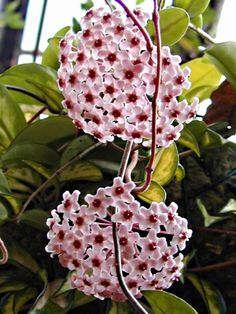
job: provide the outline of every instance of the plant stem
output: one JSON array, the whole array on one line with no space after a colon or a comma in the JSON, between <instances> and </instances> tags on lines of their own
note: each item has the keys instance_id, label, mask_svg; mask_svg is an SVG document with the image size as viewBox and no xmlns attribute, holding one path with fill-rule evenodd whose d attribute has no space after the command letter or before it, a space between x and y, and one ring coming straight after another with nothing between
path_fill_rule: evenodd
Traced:
<instances>
[{"instance_id":1,"label":"plant stem","mask_svg":"<svg viewBox=\"0 0 236 314\"><path fill-rule=\"evenodd\" d=\"M133 150L131 154L131 161L129 165L127 167L125 175L125 178L127 182L131 182L132 180L132 179L131 175L133 170L137 164L137 163L139 159L139 151L137 150Z\"/></svg>"},{"instance_id":2,"label":"plant stem","mask_svg":"<svg viewBox=\"0 0 236 314\"><path fill-rule=\"evenodd\" d=\"M42 107L39 111L35 113L32 117L27 123L30 124L40 116L40 114L42 114L47 108L47 106L43 106L45 107Z\"/></svg>"},{"instance_id":3,"label":"plant stem","mask_svg":"<svg viewBox=\"0 0 236 314\"><path fill-rule=\"evenodd\" d=\"M98 147L102 145L104 143L98 142L97 142L79 154L69 161L64 165L53 173L49 178L32 193L24 204L21 211L19 213L16 218L18 223L20 220L20 218L30 203L35 197L38 193L42 191L47 185L47 184L57 176L61 174L67 167L71 165L76 161L77 161L81 159L91 151Z\"/></svg>"},{"instance_id":4,"label":"plant stem","mask_svg":"<svg viewBox=\"0 0 236 314\"><path fill-rule=\"evenodd\" d=\"M194 24L190 23L189 24L189 28L200 35L201 37L207 41L212 44L216 44L216 42L214 38L212 37L207 33L200 28L197 28Z\"/></svg>"},{"instance_id":5,"label":"plant stem","mask_svg":"<svg viewBox=\"0 0 236 314\"><path fill-rule=\"evenodd\" d=\"M193 231L194 230L201 232L212 233L216 233L221 234L227 236L236 236L236 231L231 231L225 230L214 228L198 227L193 227Z\"/></svg>"},{"instance_id":6,"label":"plant stem","mask_svg":"<svg viewBox=\"0 0 236 314\"><path fill-rule=\"evenodd\" d=\"M2 256L0 260L0 265L2 265L6 263L7 263L8 259L8 252L6 247L2 239L0 237L0 250L2 254Z\"/></svg>"},{"instance_id":7,"label":"plant stem","mask_svg":"<svg viewBox=\"0 0 236 314\"><path fill-rule=\"evenodd\" d=\"M235 266L236 264L236 259L231 259L233 260L227 260L227 261L214 264L200 267L190 268L187 270L190 272L207 272L216 270L227 267L231 266Z\"/></svg>"},{"instance_id":8,"label":"plant stem","mask_svg":"<svg viewBox=\"0 0 236 314\"><path fill-rule=\"evenodd\" d=\"M122 263L120 247L119 240L117 232L117 224L114 222L112 222L112 228L114 247L114 251L116 267L116 272L118 281L123 292L128 299L133 308L135 309L137 313L142 314L148 314L148 313L135 297L133 295L130 291L125 282L122 271ZM128 141L125 148L120 167L117 176L122 178L123 181L124 177L127 167L129 159L132 149L133 143L132 141ZM117 213L117 209L115 207L115 213Z\"/></svg>"},{"instance_id":9,"label":"plant stem","mask_svg":"<svg viewBox=\"0 0 236 314\"><path fill-rule=\"evenodd\" d=\"M146 42L147 50L151 53L153 49L153 47L152 42L148 33L145 28L144 28L136 17L134 13L128 8L122 0L115 0L117 3L121 5L124 10L127 14L127 16L131 18L136 26L137 26L144 37Z\"/></svg>"},{"instance_id":10,"label":"plant stem","mask_svg":"<svg viewBox=\"0 0 236 314\"><path fill-rule=\"evenodd\" d=\"M156 140L157 118L157 103L159 94L161 78L161 65L162 61L161 56L161 36L160 31L159 14L157 10L157 7L156 0L154 0L154 6L153 19L155 30L156 37L157 41L157 64L156 81L157 81L153 98L152 103L152 134L151 151L151 155L148 163L145 170L146 170L146 179L143 185L144 186L135 187L134 192L141 192L146 191L149 187L151 183L152 174L154 169L153 168L155 159L156 151Z\"/></svg>"},{"instance_id":11,"label":"plant stem","mask_svg":"<svg viewBox=\"0 0 236 314\"><path fill-rule=\"evenodd\" d=\"M110 4L110 0L105 0L105 2L109 7L112 12L113 10L113 8L111 2Z\"/></svg>"}]
</instances>

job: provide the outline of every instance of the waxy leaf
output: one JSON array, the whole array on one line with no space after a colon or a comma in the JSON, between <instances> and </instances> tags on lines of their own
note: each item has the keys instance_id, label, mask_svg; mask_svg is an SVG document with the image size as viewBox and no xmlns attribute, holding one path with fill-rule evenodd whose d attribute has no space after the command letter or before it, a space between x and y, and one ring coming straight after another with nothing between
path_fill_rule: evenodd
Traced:
<instances>
[{"instance_id":1,"label":"waxy leaf","mask_svg":"<svg viewBox=\"0 0 236 314\"><path fill-rule=\"evenodd\" d=\"M108 314L133 314L134 312L130 305L126 302L126 303L121 302L117 303L118 302L112 302L112 305L110 311L109 310Z\"/></svg>"},{"instance_id":2,"label":"waxy leaf","mask_svg":"<svg viewBox=\"0 0 236 314\"><path fill-rule=\"evenodd\" d=\"M152 180L163 186L167 184L172 180L175 175L179 160L178 153L178 151L176 146L173 142L168 148L163 148L157 153L155 158L154 169L152 177Z\"/></svg>"},{"instance_id":3,"label":"waxy leaf","mask_svg":"<svg viewBox=\"0 0 236 314\"><path fill-rule=\"evenodd\" d=\"M205 206L199 198L196 199L196 200L198 208L202 215L204 219L204 226L207 227L211 226L213 224L218 222L229 218L230 217L225 217L213 216L209 214Z\"/></svg>"},{"instance_id":4,"label":"waxy leaf","mask_svg":"<svg viewBox=\"0 0 236 314\"><path fill-rule=\"evenodd\" d=\"M165 201L166 195L166 193L162 186L157 183L153 181L152 181L147 191L139 193L137 195L140 199L150 204L153 202L160 202Z\"/></svg>"},{"instance_id":5,"label":"waxy leaf","mask_svg":"<svg viewBox=\"0 0 236 314\"><path fill-rule=\"evenodd\" d=\"M62 165L70 160L83 151L87 148L94 144L94 141L92 137L88 135L83 135L74 139L67 147L63 153L61 159L61 163Z\"/></svg>"},{"instance_id":6,"label":"waxy leaf","mask_svg":"<svg viewBox=\"0 0 236 314\"><path fill-rule=\"evenodd\" d=\"M39 120L34 123L30 125L26 128L16 137L11 146L18 144L22 144L31 143L49 145L56 144L62 142L62 144L67 140L71 139L76 137L76 129L73 124L71 120L67 117L53 116L55 117L50 117L45 119Z\"/></svg>"},{"instance_id":7,"label":"waxy leaf","mask_svg":"<svg viewBox=\"0 0 236 314\"><path fill-rule=\"evenodd\" d=\"M69 28L71 27L67 26L58 31L54 36L54 37L48 39L48 46L45 50L42 55L42 64L46 66L48 66L56 70L59 68L59 42L62 37L71 29Z\"/></svg>"},{"instance_id":8,"label":"waxy leaf","mask_svg":"<svg viewBox=\"0 0 236 314\"><path fill-rule=\"evenodd\" d=\"M198 314L194 308L185 301L174 295L173 294L162 291L146 291L143 293L145 298L146 298L152 309L152 313L155 314Z\"/></svg>"},{"instance_id":9,"label":"waxy leaf","mask_svg":"<svg viewBox=\"0 0 236 314\"><path fill-rule=\"evenodd\" d=\"M176 181L180 182L181 181L184 179L185 175L185 171L184 167L180 164L178 164L175 174Z\"/></svg>"},{"instance_id":10,"label":"waxy leaf","mask_svg":"<svg viewBox=\"0 0 236 314\"><path fill-rule=\"evenodd\" d=\"M193 133L189 130L187 124L182 131L181 134L180 138L178 139L178 143L179 143L184 146L187 147L193 151L198 155L196 156L200 156L200 151L197 139L196 138Z\"/></svg>"},{"instance_id":11,"label":"waxy leaf","mask_svg":"<svg viewBox=\"0 0 236 314\"><path fill-rule=\"evenodd\" d=\"M23 159L24 160L30 160L41 163L45 165L52 166L56 166L59 162L59 156L54 150L49 147L45 145L37 144L17 144L12 147L11 146L5 154L4 154L0 160L3 163L4 167L8 167L14 164L21 163Z\"/></svg>"},{"instance_id":12,"label":"waxy leaf","mask_svg":"<svg viewBox=\"0 0 236 314\"><path fill-rule=\"evenodd\" d=\"M193 274L187 274L187 279L190 280L193 285L198 291L202 297L205 303L208 310L209 314L226 314L226 307L225 302L222 295L221 295L220 291L209 282L205 280L200 278L197 276Z\"/></svg>"},{"instance_id":13,"label":"waxy leaf","mask_svg":"<svg viewBox=\"0 0 236 314\"><path fill-rule=\"evenodd\" d=\"M6 88L4 88L1 84L0 87L0 150L5 150L20 131L26 126L26 122L24 116L24 115L19 106L16 102L13 97L11 97Z\"/></svg>"},{"instance_id":14,"label":"waxy leaf","mask_svg":"<svg viewBox=\"0 0 236 314\"><path fill-rule=\"evenodd\" d=\"M221 78L221 74L217 68L205 57L201 58L197 58L181 65L181 68L189 67L191 69L191 73L189 79L191 83L191 88L182 92L181 98L185 99L185 97L188 101L192 101L194 97L198 97L202 101L209 98L212 93L220 84Z\"/></svg>"},{"instance_id":15,"label":"waxy leaf","mask_svg":"<svg viewBox=\"0 0 236 314\"><path fill-rule=\"evenodd\" d=\"M26 212L22 214L20 218L20 222L28 225L32 227L43 231L47 231L48 229L46 222L49 217L49 214L46 212L40 209L30 209L32 210L27 210Z\"/></svg>"},{"instance_id":16,"label":"waxy leaf","mask_svg":"<svg viewBox=\"0 0 236 314\"><path fill-rule=\"evenodd\" d=\"M4 174L3 173L3 172L0 168L0 195L10 195L11 193L8 183L8 182Z\"/></svg>"},{"instance_id":17,"label":"waxy leaf","mask_svg":"<svg viewBox=\"0 0 236 314\"><path fill-rule=\"evenodd\" d=\"M234 199L229 199L229 200L225 206L220 210L220 213L224 214L225 213L231 213L236 214L236 200Z\"/></svg>"},{"instance_id":18,"label":"waxy leaf","mask_svg":"<svg viewBox=\"0 0 236 314\"><path fill-rule=\"evenodd\" d=\"M103 177L101 170L96 166L89 162L84 160L80 160L73 164L74 165L69 166L60 174L59 178L60 182L71 181L78 181L85 180L95 182L100 181L104 178Z\"/></svg>"},{"instance_id":19,"label":"waxy leaf","mask_svg":"<svg viewBox=\"0 0 236 314\"><path fill-rule=\"evenodd\" d=\"M4 72L0 76L0 84L8 85L21 88L26 90L35 95L40 99L35 99L35 98L19 91L8 91L19 103L28 104L41 104L47 105L49 110L55 113L57 113L62 110L61 102L63 98L58 88L57 83L57 74L55 70L49 67L42 65L34 63L30 63L26 64L22 64L14 66Z\"/></svg>"},{"instance_id":20,"label":"waxy leaf","mask_svg":"<svg viewBox=\"0 0 236 314\"><path fill-rule=\"evenodd\" d=\"M178 7L185 9L191 17L194 17L199 15L203 13L207 8L209 4L210 0L175 0L174 4Z\"/></svg>"},{"instance_id":21,"label":"waxy leaf","mask_svg":"<svg viewBox=\"0 0 236 314\"><path fill-rule=\"evenodd\" d=\"M186 32L188 28L189 22L189 17L186 11L182 9L178 8L171 7L160 11L160 23L161 31L162 45L172 45L179 41L184 35Z\"/></svg>"},{"instance_id":22,"label":"waxy leaf","mask_svg":"<svg viewBox=\"0 0 236 314\"><path fill-rule=\"evenodd\" d=\"M39 271L40 268L35 259L24 249L17 244L13 239L8 236L4 235L2 235L2 237L7 248L9 256L9 263L19 266L24 267L35 273Z\"/></svg>"},{"instance_id":23,"label":"waxy leaf","mask_svg":"<svg viewBox=\"0 0 236 314\"><path fill-rule=\"evenodd\" d=\"M86 10L87 10L91 9L94 5L93 1L91 0L87 0L86 2L81 4L81 9Z\"/></svg>"},{"instance_id":24,"label":"waxy leaf","mask_svg":"<svg viewBox=\"0 0 236 314\"><path fill-rule=\"evenodd\" d=\"M236 42L225 42L223 43L219 43L215 44L210 48L206 51L206 55L208 56L210 60L227 79L232 85L236 90L236 56L235 52L236 48Z\"/></svg>"}]
</instances>

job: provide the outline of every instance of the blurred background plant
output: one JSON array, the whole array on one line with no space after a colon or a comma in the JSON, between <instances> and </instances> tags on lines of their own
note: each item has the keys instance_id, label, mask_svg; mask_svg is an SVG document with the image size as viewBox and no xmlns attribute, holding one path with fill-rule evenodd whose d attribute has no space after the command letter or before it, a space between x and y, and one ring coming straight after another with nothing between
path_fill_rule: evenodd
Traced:
<instances>
[{"instance_id":1,"label":"blurred background plant","mask_svg":"<svg viewBox=\"0 0 236 314\"><path fill-rule=\"evenodd\" d=\"M1 68L0 87L0 235L6 245L9 255L8 263L0 266L0 314L27 313L36 314L89 313L133 313L128 304L118 304L108 300L100 301L69 288L68 280L70 273L59 265L56 259L51 259L45 251L47 229L45 223L51 209L61 202L61 195L66 190L80 189L83 195L94 192L98 187L110 184L118 169L124 144L118 140L112 145L97 146L93 138L82 133L78 134L61 105L62 96L57 87L56 72L58 65L58 42L70 27L64 27L49 39L47 49L41 49L47 22L47 6L53 5L54 15L48 13L50 23L57 18L59 2L43 1L38 19L29 12L38 12L37 1L0 1L1 14L0 19L0 62ZM178 142L167 148L158 149L152 185L142 198L142 202L162 201L167 193L167 202L176 201L180 208L180 214L188 218L194 235L186 251L185 266L182 278L169 291L187 301L201 314L234 314L236 307L236 252L236 197L236 145L228 139L235 134L236 122L236 71L235 42L216 43L214 39L222 10L228 1L175 0L172 7L162 7L161 16L162 40L164 45L170 45L173 53L180 54L184 61L183 67L187 65L193 70L190 79L192 86L180 96L190 101L197 95L201 102L198 119L185 126ZM152 308L153 313L174 313L174 308L179 308L180 313L194 313L172 295L153 291L142 300ZM73 19L72 28L75 32L80 30L79 18L94 4L89 0L77 5L79 14L63 2L63 8ZM142 179L149 151L141 148L139 161L134 172L135 181ZM30 31L34 39L30 50L22 44ZM138 4L148 9L148 0L136 0ZM28 7L28 12L22 42L22 29ZM81 159L81 154L89 147L90 152ZM147 30L153 36L153 28L150 22ZM38 27L35 31L34 18ZM172 4L166 0L166 5Z\"/></svg>"}]
</instances>

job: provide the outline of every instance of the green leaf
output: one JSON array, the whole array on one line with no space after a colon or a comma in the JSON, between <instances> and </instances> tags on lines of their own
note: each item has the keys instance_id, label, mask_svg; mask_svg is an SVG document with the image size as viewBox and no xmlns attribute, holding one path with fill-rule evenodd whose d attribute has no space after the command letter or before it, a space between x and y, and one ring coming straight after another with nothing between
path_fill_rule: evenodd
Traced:
<instances>
[{"instance_id":1,"label":"green leaf","mask_svg":"<svg viewBox=\"0 0 236 314\"><path fill-rule=\"evenodd\" d=\"M200 151L198 143L196 138L193 133L189 130L187 125L186 124L183 130L182 130L180 138L178 139L178 143L190 149L195 152L197 156L200 156Z\"/></svg>"},{"instance_id":2,"label":"green leaf","mask_svg":"<svg viewBox=\"0 0 236 314\"><path fill-rule=\"evenodd\" d=\"M193 285L195 287L202 297L206 305L209 314L226 314L226 307L225 302L222 295L221 295L220 291L209 282L205 280L200 278L197 276L193 274L187 274L187 278Z\"/></svg>"},{"instance_id":3,"label":"green leaf","mask_svg":"<svg viewBox=\"0 0 236 314\"><path fill-rule=\"evenodd\" d=\"M31 287L27 287L27 288L23 290L16 293L14 301L14 314L18 314L22 309L22 308L25 304L26 303L30 300L34 298L37 294L37 290L35 288Z\"/></svg>"},{"instance_id":4,"label":"green leaf","mask_svg":"<svg viewBox=\"0 0 236 314\"><path fill-rule=\"evenodd\" d=\"M202 28L203 24L203 18L202 14L198 14L200 15L195 16L190 19L191 23L197 27L198 28Z\"/></svg>"},{"instance_id":5,"label":"green leaf","mask_svg":"<svg viewBox=\"0 0 236 314\"><path fill-rule=\"evenodd\" d=\"M203 13L207 8L209 4L210 0L175 0L175 5L181 8L186 10L191 17L194 17L198 15Z\"/></svg>"},{"instance_id":6,"label":"green leaf","mask_svg":"<svg viewBox=\"0 0 236 314\"><path fill-rule=\"evenodd\" d=\"M18 105L15 101L9 94L6 88L4 88L1 84L0 86L0 147L7 148L11 142L20 131L26 126L26 122L23 113Z\"/></svg>"},{"instance_id":7,"label":"green leaf","mask_svg":"<svg viewBox=\"0 0 236 314\"><path fill-rule=\"evenodd\" d=\"M13 239L8 236L4 235L2 235L2 237L7 248L9 256L9 260L8 262L14 264L12 265L22 266L30 270L35 273L39 271L40 268L36 261L32 257L28 252L17 244Z\"/></svg>"},{"instance_id":8,"label":"green leaf","mask_svg":"<svg viewBox=\"0 0 236 314\"><path fill-rule=\"evenodd\" d=\"M24 289L27 285L27 284L23 282L13 281L9 281L5 283L0 285L0 293L4 293L9 292L18 291Z\"/></svg>"},{"instance_id":9,"label":"green leaf","mask_svg":"<svg viewBox=\"0 0 236 314\"><path fill-rule=\"evenodd\" d=\"M30 125L26 128L16 137L11 146L18 144L34 143L36 144L51 145L57 143L64 142L72 138L76 138L76 129L73 124L71 120L67 117L53 116L55 117L49 117L45 119L39 120L34 123Z\"/></svg>"},{"instance_id":10,"label":"green leaf","mask_svg":"<svg viewBox=\"0 0 236 314\"><path fill-rule=\"evenodd\" d=\"M197 198L196 201L198 208L200 211L204 219L204 226L207 227L211 226L213 224L223 220L228 219L228 217L222 217L209 215L207 210L205 206L199 198Z\"/></svg>"},{"instance_id":11,"label":"green leaf","mask_svg":"<svg viewBox=\"0 0 236 314\"><path fill-rule=\"evenodd\" d=\"M1 313L3 314L7 313L8 314L15 314L14 311L14 299L15 295L13 294L7 294L5 298L1 300L0 305Z\"/></svg>"},{"instance_id":12,"label":"green leaf","mask_svg":"<svg viewBox=\"0 0 236 314\"><path fill-rule=\"evenodd\" d=\"M191 69L191 73L189 79L191 83L191 88L182 92L181 98L186 99L189 101L192 101L194 97L198 97L202 101L209 98L212 93L220 84L221 78L221 74L213 64L209 62L209 60L205 57L197 58L181 65L181 68L189 67Z\"/></svg>"},{"instance_id":13,"label":"green leaf","mask_svg":"<svg viewBox=\"0 0 236 314\"><path fill-rule=\"evenodd\" d=\"M179 41L184 35L186 32L188 28L189 21L189 17L186 11L182 9L178 8L171 7L160 11L160 24L162 41L162 45L172 45ZM151 35L153 39L154 32L153 28L153 24L151 24ZM150 25L148 27L148 31L149 29ZM150 21L148 25L151 23Z\"/></svg>"},{"instance_id":14,"label":"green leaf","mask_svg":"<svg viewBox=\"0 0 236 314\"><path fill-rule=\"evenodd\" d=\"M47 231L48 229L47 225L46 227L46 222L49 217L50 217L48 213L40 209L32 209L27 211L21 215L20 222L35 228L43 231Z\"/></svg>"},{"instance_id":15,"label":"green leaf","mask_svg":"<svg viewBox=\"0 0 236 314\"><path fill-rule=\"evenodd\" d=\"M227 213L231 213L236 214L236 200L234 199L229 199L229 200L225 206L218 212L222 214Z\"/></svg>"},{"instance_id":16,"label":"green leaf","mask_svg":"<svg viewBox=\"0 0 236 314\"><path fill-rule=\"evenodd\" d=\"M85 180L94 182L101 181L103 180L103 176L101 171L98 167L87 161L83 160L80 160L68 167L60 174L59 179L61 182L70 181L78 181Z\"/></svg>"},{"instance_id":17,"label":"green leaf","mask_svg":"<svg viewBox=\"0 0 236 314\"><path fill-rule=\"evenodd\" d=\"M1 199L0 201L0 224L5 221L8 217L8 211L5 205L1 203Z\"/></svg>"},{"instance_id":18,"label":"green leaf","mask_svg":"<svg viewBox=\"0 0 236 314\"><path fill-rule=\"evenodd\" d=\"M178 164L175 174L176 181L180 182L181 181L184 179L185 175L185 171L184 167L180 164Z\"/></svg>"},{"instance_id":19,"label":"green leaf","mask_svg":"<svg viewBox=\"0 0 236 314\"><path fill-rule=\"evenodd\" d=\"M152 181L150 186L148 190L144 192L138 193L137 196L144 201L150 204L153 202L160 202L164 201L166 197L166 193L162 186L157 183L153 181Z\"/></svg>"},{"instance_id":20,"label":"green leaf","mask_svg":"<svg viewBox=\"0 0 236 314\"><path fill-rule=\"evenodd\" d=\"M26 95L23 97L21 92L21 98L17 99L18 103L20 100L27 104L46 104L49 110L55 113L61 112L62 108L61 102L63 98L61 93L58 88L57 83L57 74L56 70L46 66L34 63L29 63L27 64L22 64L14 66L4 72L0 76L0 84L5 84L13 86L22 88L32 93L38 97L43 100L41 102L37 101L33 98ZM9 93L15 97L19 97L19 92L12 91Z\"/></svg>"},{"instance_id":21,"label":"green leaf","mask_svg":"<svg viewBox=\"0 0 236 314\"><path fill-rule=\"evenodd\" d=\"M73 17L72 22L72 29L74 33L76 33L82 30L81 24L77 21L77 19Z\"/></svg>"},{"instance_id":22,"label":"green leaf","mask_svg":"<svg viewBox=\"0 0 236 314\"><path fill-rule=\"evenodd\" d=\"M111 308L108 313L109 314L134 314L134 312L130 305L127 302L123 303L112 302L112 304Z\"/></svg>"},{"instance_id":23,"label":"green leaf","mask_svg":"<svg viewBox=\"0 0 236 314\"><path fill-rule=\"evenodd\" d=\"M42 64L46 66L48 66L56 70L59 68L59 42L62 37L70 30L70 26L67 26L58 31L52 38L48 39L48 45L42 55Z\"/></svg>"},{"instance_id":24,"label":"green leaf","mask_svg":"<svg viewBox=\"0 0 236 314\"><path fill-rule=\"evenodd\" d=\"M61 157L61 165L65 164L67 162L86 149L94 144L94 141L92 137L88 135L83 135L74 139L67 147L63 153Z\"/></svg>"},{"instance_id":25,"label":"green leaf","mask_svg":"<svg viewBox=\"0 0 236 314\"><path fill-rule=\"evenodd\" d=\"M12 1L6 5L4 10L5 10L6 13L11 13L15 12L17 8L18 8L20 4L20 0L14 0Z\"/></svg>"},{"instance_id":26,"label":"green leaf","mask_svg":"<svg viewBox=\"0 0 236 314\"><path fill-rule=\"evenodd\" d=\"M225 139L219 134L208 128L204 134L201 138L199 145L200 145L201 150L209 149L213 148L220 147L224 144L226 144L228 141Z\"/></svg>"},{"instance_id":27,"label":"green leaf","mask_svg":"<svg viewBox=\"0 0 236 314\"><path fill-rule=\"evenodd\" d=\"M169 183L173 178L176 172L179 160L178 152L177 148L175 144L171 144L168 148L164 148L159 151L156 155L154 165L154 169L152 177L152 180L160 185L164 186L165 185Z\"/></svg>"},{"instance_id":28,"label":"green leaf","mask_svg":"<svg viewBox=\"0 0 236 314\"><path fill-rule=\"evenodd\" d=\"M30 160L38 162L44 164L44 165L53 166L55 167L59 162L59 156L54 150L49 147L45 145L38 144L34 144L30 143L32 144L17 144L9 148L5 154L4 154L0 160L3 163L4 167L8 167L14 164L21 163L23 159L24 160Z\"/></svg>"},{"instance_id":29,"label":"green leaf","mask_svg":"<svg viewBox=\"0 0 236 314\"><path fill-rule=\"evenodd\" d=\"M0 168L0 195L11 195L11 192L9 187L8 182L4 174L3 173L3 172Z\"/></svg>"},{"instance_id":30,"label":"green leaf","mask_svg":"<svg viewBox=\"0 0 236 314\"><path fill-rule=\"evenodd\" d=\"M152 309L152 313L155 314L198 314L195 309L191 306L185 301L174 295L173 294L162 291L145 291L144 293L144 297L146 298Z\"/></svg>"},{"instance_id":31,"label":"green leaf","mask_svg":"<svg viewBox=\"0 0 236 314\"><path fill-rule=\"evenodd\" d=\"M90 295L86 295L82 292L78 290L76 290L75 293L74 297L74 301L71 308L73 309L81 306L94 301L96 300L96 298Z\"/></svg>"},{"instance_id":32,"label":"green leaf","mask_svg":"<svg viewBox=\"0 0 236 314\"><path fill-rule=\"evenodd\" d=\"M236 42L225 42L223 43L219 43L214 45L206 51L206 55L208 56L210 60L227 79L232 85L236 90L236 56L235 52L236 48Z\"/></svg>"},{"instance_id":33,"label":"green leaf","mask_svg":"<svg viewBox=\"0 0 236 314\"><path fill-rule=\"evenodd\" d=\"M91 9L94 5L94 4L92 0L87 0L86 2L81 4L81 9L83 10L87 10Z\"/></svg>"},{"instance_id":34,"label":"green leaf","mask_svg":"<svg viewBox=\"0 0 236 314\"><path fill-rule=\"evenodd\" d=\"M138 5L142 4L145 0L136 0L136 5Z\"/></svg>"}]
</instances>

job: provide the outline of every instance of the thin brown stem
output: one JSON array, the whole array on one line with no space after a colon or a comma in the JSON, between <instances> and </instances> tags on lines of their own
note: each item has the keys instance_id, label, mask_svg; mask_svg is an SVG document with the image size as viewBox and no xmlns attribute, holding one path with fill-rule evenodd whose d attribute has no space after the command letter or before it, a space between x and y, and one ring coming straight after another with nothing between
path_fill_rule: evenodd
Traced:
<instances>
[{"instance_id":1,"label":"thin brown stem","mask_svg":"<svg viewBox=\"0 0 236 314\"><path fill-rule=\"evenodd\" d=\"M225 230L214 228L199 227L195 227L191 229L201 232L217 234L219 234L227 236L236 236L236 231L231 231Z\"/></svg>"},{"instance_id":2,"label":"thin brown stem","mask_svg":"<svg viewBox=\"0 0 236 314\"><path fill-rule=\"evenodd\" d=\"M216 44L216 42L214 38L212 37L207 33L200 28L196 27L194 24L190 23L189 24L189 28L200 35L201 37L207 41L212 44Z\"/></svg>"},{"instance_id":3,"label":"thin brown stem","mask_svg":"<svg viewBox=\"0 0 236 314\"><path fill-rule=\"evenodd\" d=\"M40 115L41 114L47 109L47 106L43 106L45 107L42 107L39 111L35 113L27 123L30 124L37 119Z\"/></svg>"},{"instance_id":4,"label":"thin brown stem","mask_svg":"<svg viewBox=\"0 0 236 314\"><path fill-rule=\"evenodd\" d=\"M106 5L107 4L111 11L113 11L113 9L112 5L109 0L105 0Z\"/></svg>"},{"instance_id":5,"label":"thin brown stem","mask_svg":"<svg viewBox=\"0 0 236 314\"><path fill-rule=\"evenodd\" d=\"M8 259L8 252L6 247L2 239L0 237L0 250L2 254L2 256L0 260L0 265L2 265L6 263L7 263Z\"/></svg>"},{"instance_id":6,"label":"thin brown stem","mask_svg":"<svg viewBox=\"0 0 236 314\"><path fill-rule=\"evenodd\" d=\"M127 182L131 182L132 180L132 175L131 177L133 169L135 168L139 159L139 152L138 150L134 150L133 152L132 150L131 157L131 161L127 167L125 175L125 178Z\"/></svg>"},{"instance_id":7,"label":"thin brown stem","mask_svg":"<svg viewBox=\"0 0 236 314\"><path fill-rule=\"evenodd\" d=\"M134 24L135 25L137 26L144 37L144 38L146 42L147 50L151 53L153 49L153 47L152 42L148 33L145 28L144 28L136 17L134 13L131 11L130 10L122 0L114 0L119 4L120 4L126 13L128 17L129 17L133 20Z\"/></svg>"},{"instance_id":8,"label":"thin brown stem","mask_svg":"<svg viewBox=\"0 0 236 314\"><path fill-rule=\"evenodd\" d=\"M21 211L19 213L16 218L17 218L18 223L19 221L21 216L24 212L30 203L38 194L40 192L46 187L48 183L63 172L66 168L85 156L90 152L96 148L102 145L102 143L101 142L97 142L85 150L81 153L76 156L65 164L60 168L53 173L49 178L32 193L24 204Z\"/></svg>"},{"instance_id":9,"label":"thin brown stem","mask_svg":"<svg viewBox=\"0 0 236 314\"><path fill-rule=\"evenodd\" d=\"M227 260L227 261L214 264L200 267L190 268L187 270L190 272L208 272L216 270L227 267L234 266L236 265L236 259L231 259L233 260Z\"/></svg>"},{"instance_id":10,"label":"thin brown stem","mask_svg":"<svg viewBox=\"0 0 236 314\"><path fill-rule=\"evenodd\" d=\"M181 157L185 157L193 154L193 151L192 150L188 150L180 153L179 154L180 159Z\"/></svg>"},{"instance_id":11,"label":"thin brown stem","mask_svg":"<svg viewBox=\"0 0 236 314\"><path fill-rule=\"evenodd\" d=\"M157 64L156 81L156 85L154 94L152 102L152 136L151 151L151 155L148 163L145 170L146 170L146 179L143 185L135 188L133 191L137 193L146 191L149 187L151 183L151 181L153 170L156 152L156 140L157 118L157 103L159 94L161 78L161 62L162 64L161 55L161 36L160 31L159 14L157 10L157 8L156 1L154 0L154 4L153 21L154 23L157 42Z\"/></svg>"},{"instance_id":12,"label":"thin brown stem","mask_svg":"<svg viewBox=\"0 0 236 314\"><path fill-rule=\"evenodd\" d=\"M142 314L148 314L148 313L145 309L133 295L127 286L124 279L122 271L122 264L121 253L118 235L117 232L117 225L114 221L112 224L113 239L114 245L114 251L116 267L116 272L118 281L123 292L128 299L133 308L135 309L137 313ZM132 149L133 143L132 141L128 141L125 148L120 167L117 176L122 178L123 181L125 174L130 156ZM114 208L116 214L118 208Z\"/></svg>"}]
</instances>

